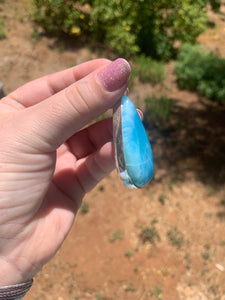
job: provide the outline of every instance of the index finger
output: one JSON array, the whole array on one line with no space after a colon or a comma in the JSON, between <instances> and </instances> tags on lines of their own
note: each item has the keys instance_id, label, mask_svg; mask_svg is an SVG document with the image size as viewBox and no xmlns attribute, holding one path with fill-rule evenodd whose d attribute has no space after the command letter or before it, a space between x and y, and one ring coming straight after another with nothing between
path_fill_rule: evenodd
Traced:
<instances>
[{"instance_id":1,"label":"index finger","mask_svg":"<svg viewBox=\"0 0 225 300\"><path fill-rule=\"evenodd\" d=\"M34 105L40 102L64 89L73 83L83 78L96 69L108 64L112 61L105 59L96 59L91 61L86 62L71 68L48 75L42 77L32 81L20 87L6 97L8 97L12 99L27 107Z\"/></svg>"}]
</instances>

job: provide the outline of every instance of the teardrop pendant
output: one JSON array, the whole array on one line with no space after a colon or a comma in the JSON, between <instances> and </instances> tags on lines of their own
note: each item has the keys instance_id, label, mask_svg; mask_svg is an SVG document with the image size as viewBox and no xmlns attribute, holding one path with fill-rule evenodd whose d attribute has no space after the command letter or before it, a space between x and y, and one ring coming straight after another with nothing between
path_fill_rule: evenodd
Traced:
<instances>
[{"instance_id":1,"label":"teardrop pendant","mask_svg":"<svg viewBox=\"0 0 225 300\"><path fill-rule=\"evenodd\" d=\"M116 164L119 175L122 182L127 188L143 188L151 179L153 174L154 166L153 157L150 143L144 127L135 107L131 101L127 96L123 96L120 103L114 108L113 119L113 130L115 154Z\"/></svg>"}]
</instances>

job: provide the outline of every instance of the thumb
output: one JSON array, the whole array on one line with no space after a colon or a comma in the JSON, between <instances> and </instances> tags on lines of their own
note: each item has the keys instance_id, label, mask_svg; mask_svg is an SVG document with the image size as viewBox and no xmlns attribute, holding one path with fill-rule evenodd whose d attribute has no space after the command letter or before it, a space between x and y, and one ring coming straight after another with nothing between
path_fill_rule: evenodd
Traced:
<instances>
[{"instance_id":1,"label":"thumb","mask_svg":"<svg viewBox=\"0 0 225 300\"><path fill-rule=\"evenodd\" d=\"M113 107L123 94L127 88L130 72L130 66L126 60L119 58L102 69L98 69L54 95L41 102L22 111L21 112L23 120L22 123L23 133L29 141L30 145L42 151L54 151L64 142L77 131L104 112Z\"/></svg>"}]
</instances>

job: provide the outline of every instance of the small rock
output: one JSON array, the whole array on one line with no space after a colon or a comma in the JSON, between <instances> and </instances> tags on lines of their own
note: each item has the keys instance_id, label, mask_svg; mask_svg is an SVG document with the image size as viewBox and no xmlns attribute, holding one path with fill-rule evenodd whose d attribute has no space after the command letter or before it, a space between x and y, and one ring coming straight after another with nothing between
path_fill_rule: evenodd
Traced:
<instances>
[{"instance_id":1,"label":"small rock","mask_svg":"<svg viewBox=\"0 0 225 300\"><path fill-rule=\"evenodd\" d=\"M224 272L225 270L225 269L222 265L218 264L214 265L216 266L216 268L222 272Z\"/></svg>"}]
</instances>

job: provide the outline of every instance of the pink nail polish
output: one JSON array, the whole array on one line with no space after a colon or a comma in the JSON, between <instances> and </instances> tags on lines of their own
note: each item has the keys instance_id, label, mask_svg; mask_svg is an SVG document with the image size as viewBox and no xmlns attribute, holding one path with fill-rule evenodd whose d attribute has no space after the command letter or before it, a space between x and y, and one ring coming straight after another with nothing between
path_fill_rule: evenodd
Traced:
<instances>
[{"instance_id":1,"label":"pink nail polish","mask_svg":"<svg viewBox=\"0 0 225 300\"><path fill-rule=\"evenodd\" d=\"M139 109L138 108L136 109L139 115L139 116L143 122L143 116L144 118L143 112Z\"/></svg>"},{"instance_id":2,"label":"pink nail polish","mask_svg":"<svg viewBox=\"0 0 225 300\"><path fill-rule=\"evenodd\" d=\"M111 91L109 92L114 91L122 87L127 81L130 75L131 70L130 67L129 63L124 59L123 58L119 58L110 64L102 71L97 75L99 80L106 90Z\"/></svg>"}]
</instances>

